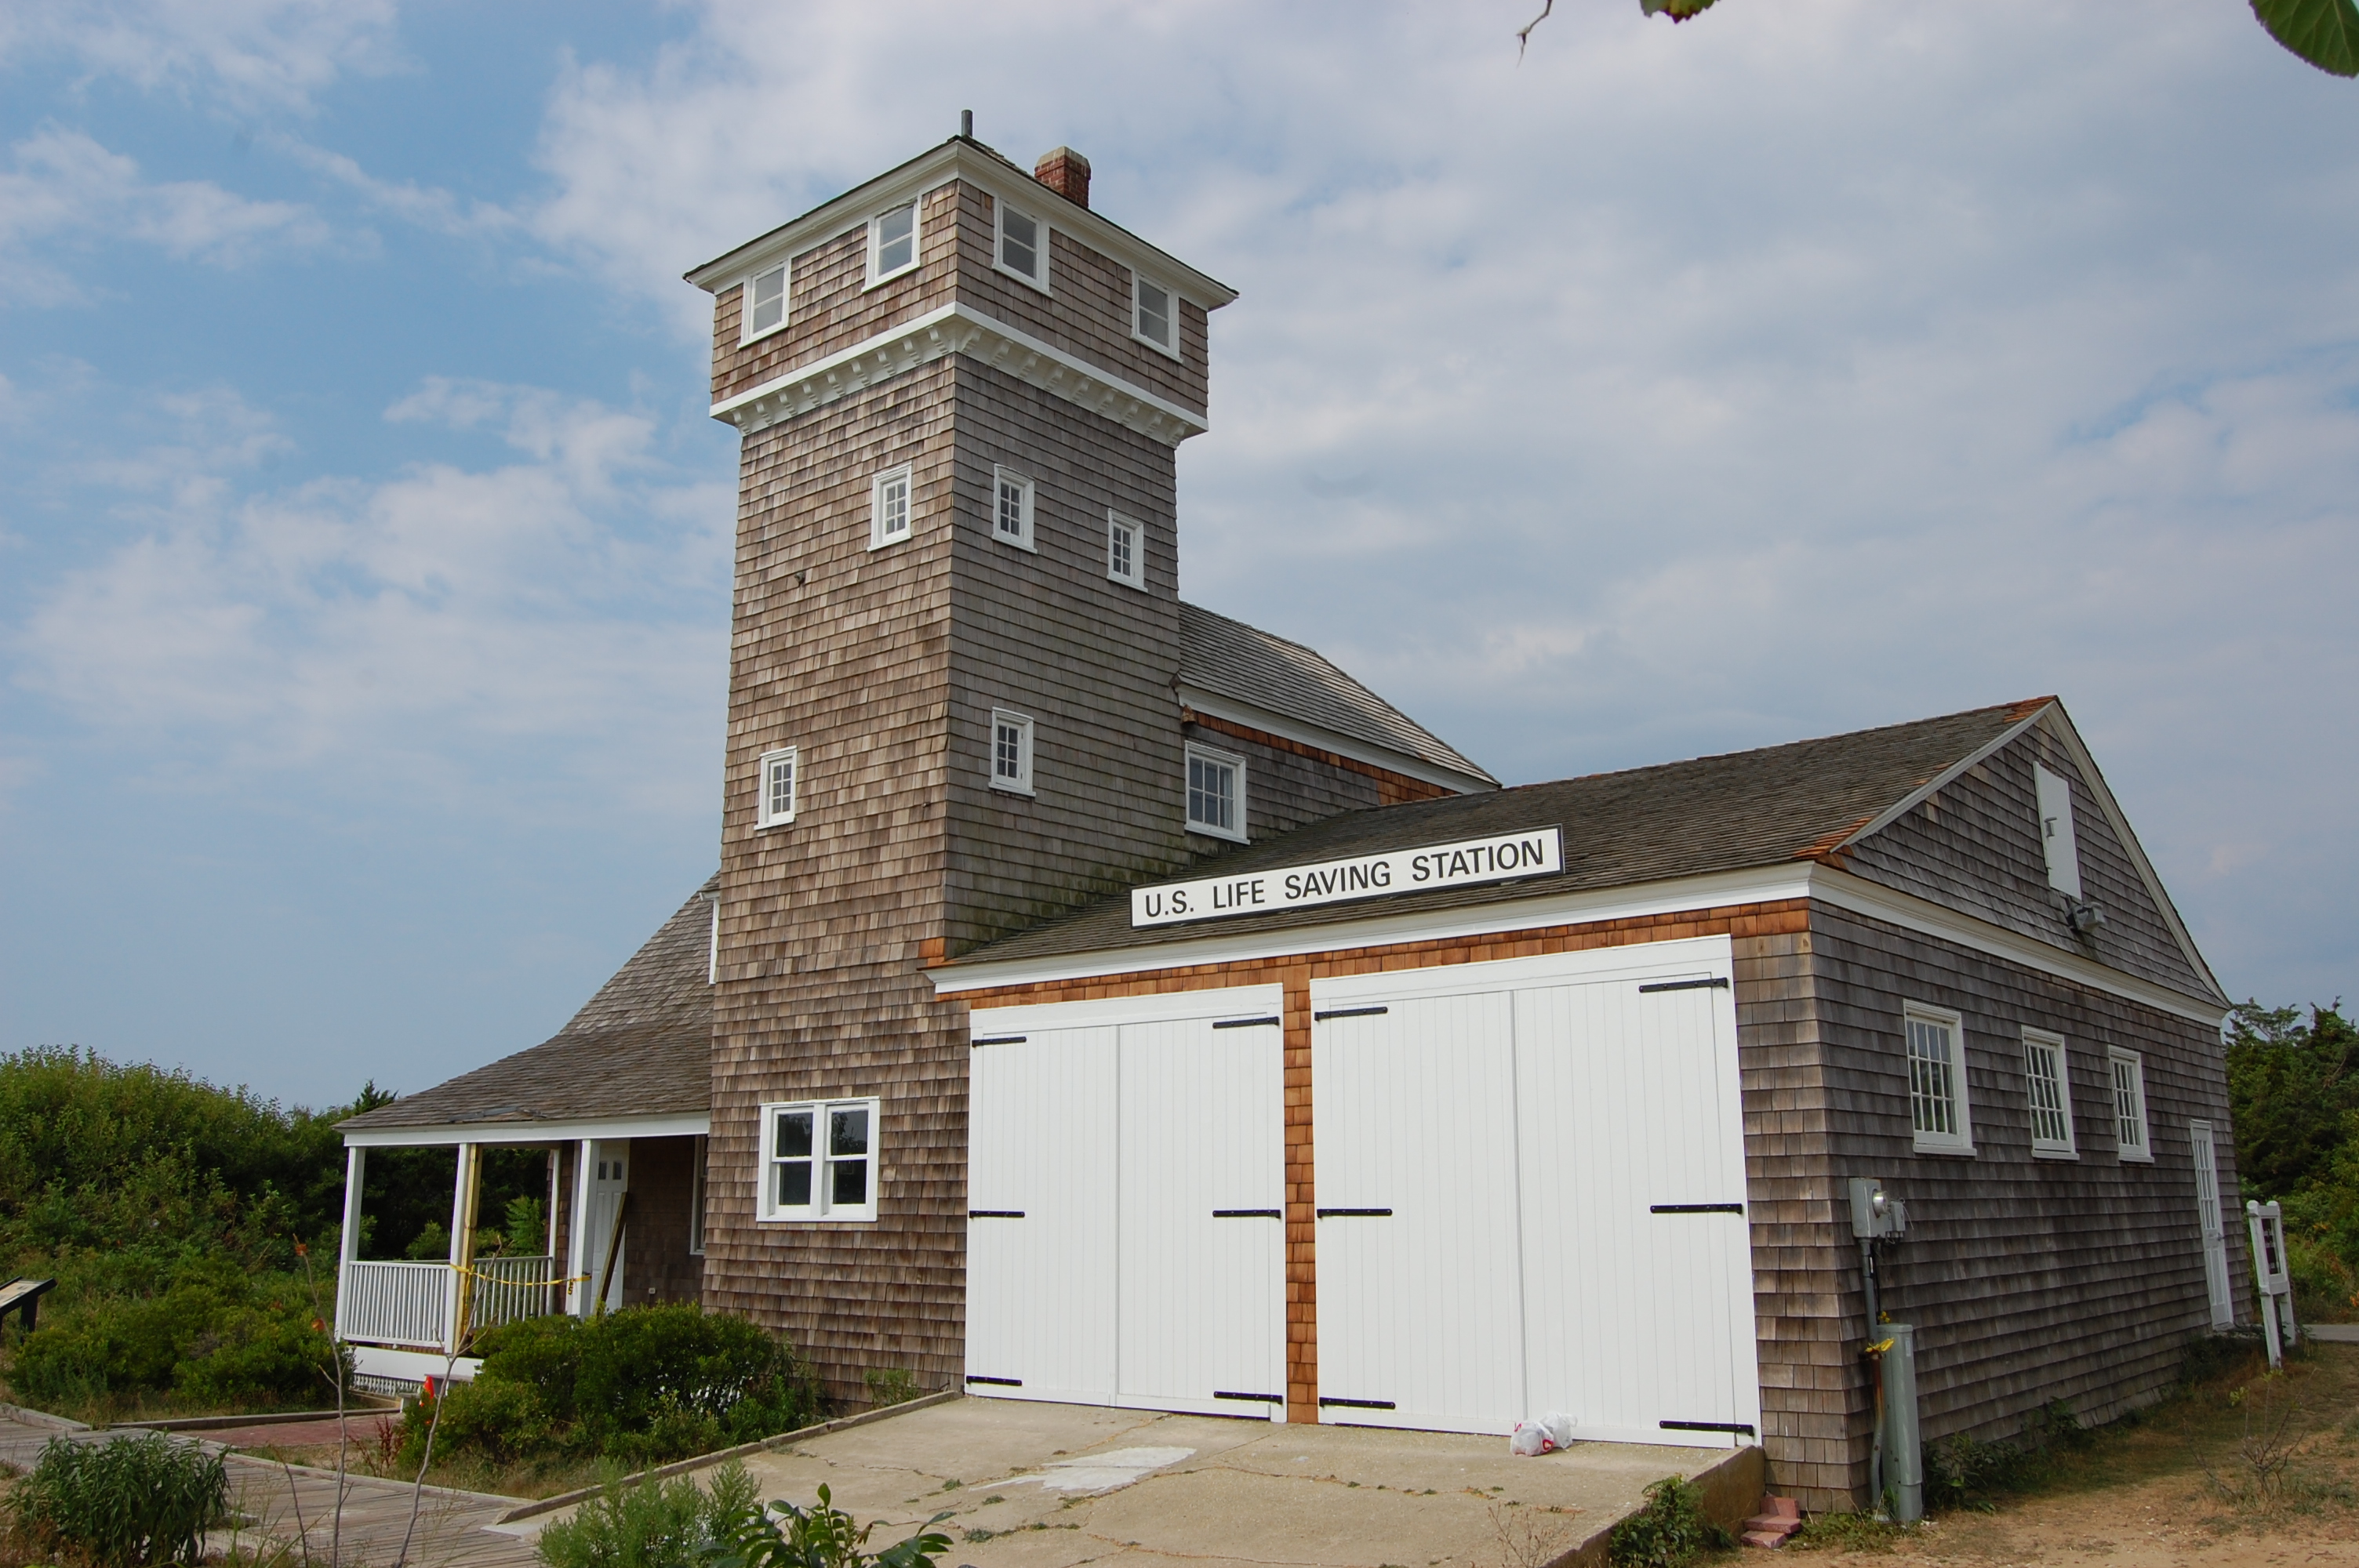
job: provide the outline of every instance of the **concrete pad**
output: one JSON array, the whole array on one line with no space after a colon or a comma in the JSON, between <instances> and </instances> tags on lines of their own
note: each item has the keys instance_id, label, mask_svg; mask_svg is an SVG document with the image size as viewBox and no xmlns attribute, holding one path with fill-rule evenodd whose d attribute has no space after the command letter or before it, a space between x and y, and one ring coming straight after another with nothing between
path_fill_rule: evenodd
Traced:
<instances>
[{"instance_id":1,"label":"concrete pad","mask_svg":"<svg viewBox=\"0 0 2359 1568\"><path fill-rule=\"evenodd\" d=\"M814 1439L746 1461L763 1495L809 1506L823 1482L839 1508L877 1524L871 1549L899 1540L939 1512L954 1547L944 1562L981 1568L1067 1568L1088 1563L1299 1564L1332 1568L1427 1568L1501 1561L1548 1564L1598 1535L1641 1501L1643 1487L1669 1474L1692 1478L1729 1461L1731 1451L1594 1444L1528 1459L1509 1455L1505 1438L1265 1422L969 1398Z\"/></svg>"}]
</instances>

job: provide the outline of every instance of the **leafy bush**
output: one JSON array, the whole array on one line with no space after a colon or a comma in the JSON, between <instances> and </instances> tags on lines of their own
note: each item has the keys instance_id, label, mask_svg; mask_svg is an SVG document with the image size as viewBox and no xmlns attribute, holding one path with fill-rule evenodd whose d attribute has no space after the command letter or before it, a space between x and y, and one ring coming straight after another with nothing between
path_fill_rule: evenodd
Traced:
<instances>
[{"instance_id":1,"label":"leafy bush","mask_svg":"<svg viewBox=\"0 0 2359 1568\"><path fill-rule=\"evenodd\" d=\"M952 1543L931 1527L950 1515L940 1512L907 1538L875 1554L864 1548L876 1521L859 1527L850 1514L832 1509L831 1490L823 1484L817 1488L818 1505L808 1510L779 1499L765 1509L748 1505L729 1522L731 1538L707 1549L703 1561L712 1568L916 1568L934 1563Z\"/></svg>"},{"instance_id":2,"label":"leafy bush","mask_svg":"<svg viewBox=\"0 0 2359 1568\"><path fill-rule=\"evenodd\" d=\"M918 1399L921 1392L912 1373L904 1368L873 1368L864 1372L864 1379L871 1400L872 1408L883 1408Z\"/></svg>"},{"instance_id":3,"label":"leafy bush","mask_svg":"<svg viewBox=\"0 0 2359 1568\"><path fill-rule=\"evenodd\" d=\"M627 1484L622 1465L611 1464L601 1476L601 1494L580 1506L571 1519L550 1524L541 1532L538 1547L540 1561L550 1568L694 1568L739 1538L747 1515L757 1512L756 1483L742 1465L732 1462L714 1471L709 1493L689 1476Z\"/></svg>"},{"instance_id":4,"label":"leafy bush","mask_svg":"<svg viewBox=\"0 0 2359 1568\"><path fill-rule=\"evenodd\" d=\"M85 1289L56 1311L43 1314L43 1325L18 1346L11 1381L20 1394L54 1404L82 1403L168 1390L201 1403L245 1408L307 1403L333 1399L332 1369L342 1364L349 1379L348 1353L337 1354L301 1281L247 1274L230 1258L199 1253L144 1281L157 1293L122 1296Z\"/></svg>"},{"instance_id":5,"label":"leafy bush","mask_svg":"<svg viewBox=\"0 0 2359 1568\"><path fill-rule=\"evenodd\" d=\"M103 1568L135 1568L158 1563L195 1563L202 1534L228 1516L228 1481L223 1459L193 1444L178 1444L158 1433L140 1436L77 1444L57 1438L45 1446L33 1471L7 1498L12 1527L19 1544L49 1556L71 1554Z\"/></svg>"},{"instance_id":6,"label":"leafy bush","mask_svg":"<svg viewBox=\"0 0 2359 1568\"><path fill-rule=\"evenodd\" d=\"M2038 1470L2034 1454L2018 1444L1958 1433L1936 1441L1924 1449L1925 1502L1928 1509L1968 1507L2026 1486Z\"/></svg>"},{"instance_id":7,"label":"leafy bush","mask_svg":"<svg viewBox=\"0 0 2359 1568\"><path fill-rule=\"evenodd\" d=\"M438 1451L511 1460L560 1452L650 1463L708 1452L812 1423L820 1411L815 1385L787 1346L751 1323L683 1303L632 1308L588 1319L546 1315L494 1329L481 1341L482 1368L473 1384L459 1385L444 1396ZM405 1452L414 1464L420 1456L434 1407L421 1399L406 1406Z\"/></svg>"},{"instance_id":8,"label":"leafy bush","mask_svg":"<svg viewBox=\"0 0 2359 1568\"><path fill-rule=\"evenodd\" d=\"M1616 1525L1609 1537L1609 1559L1619 1568L1680 1568L1706 1551L1723 1549L1734 1544L1727 1531L1711 1522L1703 1514L1701 1488L1673 1475L1646 1487L1647 1504Z\"/></svg>"}]
</instances>

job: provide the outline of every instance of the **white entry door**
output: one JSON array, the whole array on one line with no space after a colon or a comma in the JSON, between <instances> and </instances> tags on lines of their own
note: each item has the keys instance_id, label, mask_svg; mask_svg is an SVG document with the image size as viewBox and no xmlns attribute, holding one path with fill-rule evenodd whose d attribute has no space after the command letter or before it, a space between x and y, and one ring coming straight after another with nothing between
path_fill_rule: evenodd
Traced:
<instances>
[{"instance_id":1,"label":"white entry door","mask_svg":"<svg viewBox=\"0 0 2359 1568\"><path fill-rule=\"evenodd\" d=\"M580 1151L583 1164L581 1187L582 1198L574 1273L582 1281L575 1295L577 1314L587 1315L596 1302L599 1284L605 1283L604 1305L610 1312L623 1305L623 1263L626 1237L618 1236L616 1227L627 1188L628 1140L586 1141Z\"/></svg>"},{"instance_id":2,"label":"white entry door","mask_svg":"<svg viewBox=\"0 0 2359 1568\"><path fill-rule=\"evenodd\" d=\"M2234 1324L2234 1308L2226 1240L2221 1201L2212 1127L2209 1120L2193 1120L2190 1125L2196 1187L2199 1221L2212 1326L2225 1329Z\"/></svg>"},{"instance_id":3,"label":"white entry door","mask_svg":"<svg viewBox=\"0 0 2359 1568\"><path fill-rule=\"evenodd\" d=\"M978 1025L971 1053L966 1385L970 1393L1088 1403L1107 1403L1116 1392L1117 1033L1112 1027L985 1032Z\"/></svg>"}]
</instances>

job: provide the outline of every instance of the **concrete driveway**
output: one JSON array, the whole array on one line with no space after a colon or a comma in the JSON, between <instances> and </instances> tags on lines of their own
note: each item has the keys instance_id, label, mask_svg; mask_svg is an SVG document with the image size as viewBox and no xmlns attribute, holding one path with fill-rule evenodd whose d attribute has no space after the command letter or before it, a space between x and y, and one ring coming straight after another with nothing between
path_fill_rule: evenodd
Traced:
<instances>
[{"instance_id":1,"label":"concrete driveway","mask_svg":"<svg viewBox=\"0 0 2359 1568\"><path fill-rule=\"evenodd\" d=\"M1753 1511L1762 1494L1760 1452L1593 1444L1535 1458L1511 1457L1503 1438L1269 1422L967 1397L812 1438L747 1460L764 1497L808 1505L824 1482L839 1508L878 1523L870 1549L897 1541L938 1511L954 1545L943 1562L983 1568L1060 1568L1069 1564L1307 1564L1411 1568L1482 1564L1525 1568L1601 1556L1603 1532L1640 1501L1643 1487L1669 1474L1703 1478L1712 1513L1727 1523Z\"/></svg>"}]
</instances>

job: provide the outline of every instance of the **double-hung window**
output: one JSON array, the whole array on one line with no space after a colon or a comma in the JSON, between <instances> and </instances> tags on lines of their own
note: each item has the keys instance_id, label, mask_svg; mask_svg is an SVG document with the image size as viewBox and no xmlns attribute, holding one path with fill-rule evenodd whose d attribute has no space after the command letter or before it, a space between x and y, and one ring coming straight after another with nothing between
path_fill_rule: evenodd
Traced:
<instances>
[{"instance_id":1,"label":"double-hung window","mask_svg":"<svg viewBox=\"0 0 2359 1568\"><path fill-rule=\"evenodd\" d=\"M2151 1162L2153 1158L2143 1076L2142 1056L2137 1053L2113 1047L2108 1053L2113 1088L2116 1129L2117 1158L2124 1161Z\"/></svg>"},{"instance_id":2,"label":"double-hung window","mask_svg":"<svg viewBox=\"0 0 2359 1568\"><path fill-rule=\"evenodd\" d=\"M1134 275L1134 335L1174 358L1179 355L1173 296L1169 290L1143 276Z\"/></svg>"},{"instance_id":3,"label":"double-hung window","mask_svg":"<svg viewBox=\"0 0 2359 1568\"><path fill-rule=\"evenodd\" d=\"M992 763L990 784L993 789L1028 795L1033 794L1033 719L1005 709L992 710Z\"/></svg>"},{"instance_id":4,"label":"double-hung window","mask_svg":"<svg viewBox=\"0 0 2359 1568\"><path fill-rule=\"evenodd\" d=\"M1001 200L995 202L996 220L995 263L1000 270L1013 274L1045 292L1048 287L1046 262L1048 228L1038 219Z\"/></svg>"},{"instance_id":5,"label":"double-hung window","mask_svg":"<svg viewBox=\"0 0 2359 1568\"><path fill-rule=\"evenodd\" d=\"M762 1108L759 1217L764 1220L873 1221L876 1217L876 1134L880 1101L872 1098L766 1105Z\"/></svg>"},{"instance_id":6,"label":"double-hung window","mask_svg":"<svg viewBox=\"0 0 2359 1568\"><path fill-rule=\"evenodd\" d=\"M1904 1013L1910 1108L1915 1148L1920 1152L1973 1152L1961 1017L1956 1013L1910 1003Z\"/></svg>"},{"instance_id":7,"label":"double-hung window","mask_svg":"<svg viewBox=\"0 0 2359 1568\"><path fill-rule=\"evenodd\" d=\"M741 341L748 341L781 328L786 322L788 265L783 263L746 280L742 303Z\"/></svg>"},{"instance_id":8,"label":"double-hung window","mask_svg":"<svg viewBox=\"0 0 2359 1568\"><path fill-rule=\"evenodd\" d=\"M2077 1154L2071 1108L2069 1055L2062 1037L2026 1028L2023 1036L2032 1152L2038 1157L2071 1158Z\"/></svg>"},{"instance_id":9,"label":"double-hung window","mask_svg":"<svg viewBox=\"0 0 2359 1568\"><path fill-rule=\"evenodd\" d=\"M1027 550L1035 550L1033 521L1035 487L1030 478L1005 466L995 466L993 484L993 534L1000 541Z\"/></svg>"},{"instance_id":10,"label":"double-hung window","mask_svg":"<svg viewBox=\"0 0 2359 1568\"><path fill-rule=\"evenodd\" d=\"M1187 796L1186 824L1188 830L1242 842L1245 841L1245 766L1244 759L1191 743L1186 745Z\"/></svg>"},{"instance_id":11,"label":"double-hung window","mask_svg":"<svg viewBox=\"0 0 2359 1568\"><path fill-rule=\"evenodd\" d=\"M872 486L871 549L879 548L906 540L910 535L912 517L911 468L904 464L876 476Z\"/></svg>"},{"instance_id":12,"label":"double-hung window","mask_svg":"<svg viewBox=\"0 0 2359 1568\"><path fill-rule=\"evenodd\" d=\"M791 824L795 818L798 784L798 752L793 746L763 752L759 763L760 796L757 807L757 829ZM717 963L717 902L716 898L715 950Z\"/></svg>"},{"instance_id":13,"label":"double-hung window","mask_svg":"<svg viewBox=\"0 0 2359 1568\"><path fill-rule=\"evenodd\" d=\"M1107 573L1111 580L1137 589L1145 589L1144 562L1144 530L1136 522L1110 510L1108 514L1107 542Z\"/></svg>"},{"instance_id":14,"label":"double-hung window","mask_svg":"<svg viewBox=\"0 0 2359 1568\"><path fill-rule=\"evenodd\" d=\"M916 204L912 202L880 213L871 221L869 244L869 282L872 286L913 269L917 264L918 228Z\"/></svg>"}]
</instances>

